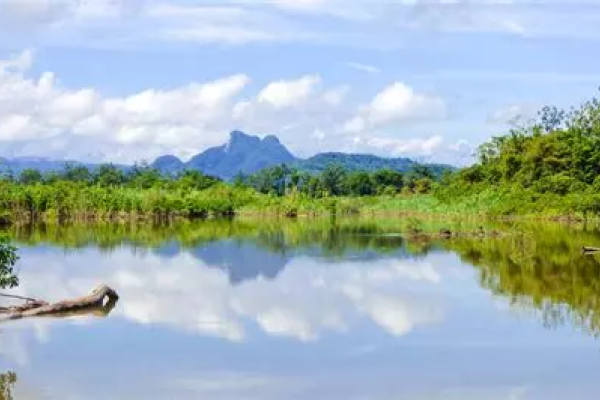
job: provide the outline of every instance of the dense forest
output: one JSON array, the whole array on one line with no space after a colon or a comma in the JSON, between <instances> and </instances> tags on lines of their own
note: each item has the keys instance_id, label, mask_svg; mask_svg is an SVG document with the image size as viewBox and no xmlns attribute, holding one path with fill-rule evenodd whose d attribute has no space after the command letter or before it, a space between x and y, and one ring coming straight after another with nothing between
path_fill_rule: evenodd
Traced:
<instances>
[{"instance_id":1,"label":"dense forest","mask_svg":"<svg viewBox=\"0 0 600 400\"><path fill-rule=\"evenodd\" d=\"M598 215L600 209L600 100L594 99L568 111L552 107L543 108L536 119L526 125L513 127L506 135L495 137L480 147L478 163L458 171L442 170L416 164L410 171L403 173L388 169L357 171L334 162L319 172L304 172L291 166L281 165L247 176L240 174L230 183L194 170L185 170L173 175L166 175L147 165L140 165L126 170L112 165L104 165L91 170L79 165L68 166L60 172L42 172L30 169L14 174L5 172L0 180L0 220L6 222L41 219L52 220L78 219L151 218L230 216L236 213L273 213L291 216L316 213L409 212L440 214L572 216L577 218Z\"/></svg>"}]
</instances>

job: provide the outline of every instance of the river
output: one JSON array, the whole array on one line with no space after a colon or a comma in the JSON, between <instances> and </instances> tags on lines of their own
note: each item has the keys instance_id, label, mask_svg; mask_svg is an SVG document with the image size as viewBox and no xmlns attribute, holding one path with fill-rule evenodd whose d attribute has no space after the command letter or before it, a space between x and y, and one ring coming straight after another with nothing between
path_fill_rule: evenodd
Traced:
<instances>
[{"instance_id":1,"label":"river","mask_svg":"<svg viewBox=\"0 0 600 400\"><path fill-rule=\"evenodd\" d=\"M107 316L25 319L0 325L0 399L208 399L217 400L250 399L462 400L475 399L596 399L600 389L600 342L600 257L581 255L580 246L600 244L600 235L595 227L521 224L493 225L504 234L497 237L461 237L448 240L405 237L402 223L390 220L262 221L211 221L163 227L114 225L18 227L9 231L19 248L19 287L6 292L50 300L78 297L104 282L119 292L120 300ZM426 226L433 232L445 224L438 222ZM452 229L471 229L455 222Z\"/></svg>"}]
</instances>

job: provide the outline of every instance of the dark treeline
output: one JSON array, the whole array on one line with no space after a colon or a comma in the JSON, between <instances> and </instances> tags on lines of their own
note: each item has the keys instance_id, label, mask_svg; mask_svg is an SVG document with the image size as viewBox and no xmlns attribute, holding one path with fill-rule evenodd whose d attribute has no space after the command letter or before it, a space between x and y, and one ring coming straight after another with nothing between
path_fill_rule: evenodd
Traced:
<instances>
[{"instance_id":1,"label":"dark treeline","mask_svg":"<svg viewBox=\"0 0 600 400\"><path fill-rule=\"evenodd\" d=\"M311 197L336 196L359 196L392 195L399 193L411 193L423 194L431 191L435 179L434 172L425 166L417 165L410 171L404 174L395 170L384 169L371 172L361 171L351 171L338 164L330 164L319 174L304 172L283 165L263 170L250 176L238 175L235 180L235 185L250 187L261 193L283 196L293 191L303 193Z\"/></svg>"},{"instance_id":2,"label":"dark treeline","mask_svg":"<svg viewBox=\"0 0 600 400\"><path fill-rule=\"evenodd\" d=\"M348 170L339 164L330 164L319 174L304 172L284 165L268 168L251 175L238 174L231 184L235 187L251 188L260 193L283 196L293 191L305 193L312 197L335 196L367 196L402 193L423 194L430 192L436 179L435 172L424 165L417 165L411 171L404 173L387 169L377 170L372 172ZM25 185L50 185L66 182L74 183L83 186L94 186L106 188L123 187L137 189L149 189L154 188L173 189L204 190L225 182L218 178L206 175L196 170L185 170L175 175L163 174L158 170L146 165L139 165L126 170L110 164L102 165L96 169L91 170L84 166L67 164L62 171L41 172L35 169L26 169L17 174L10 172L4 174L3 181Z\"/></svg>"},{"instance_id":3,"label":"dark treeline","mask_svg":"<svg viewBox=\"0 0 600 400\"><path fill-rule=\"evenodd\" d=\"M26 169L17 174L10 172L4 173L4 180L25 185L48 184L55 184L62 181L88 186L111 187L127 187L141 189L149 189L155 187L160 187L170 189L180 188L203 190L215 185L222 180L194 170L186 170L174 176L162 174L157 170L144 164L137 165L128 169L120 168L111 164L102 165L95 169L89 169L85 166L66 164L64 170L44 172L34 169Z\"/></svg>"}]
</instances>

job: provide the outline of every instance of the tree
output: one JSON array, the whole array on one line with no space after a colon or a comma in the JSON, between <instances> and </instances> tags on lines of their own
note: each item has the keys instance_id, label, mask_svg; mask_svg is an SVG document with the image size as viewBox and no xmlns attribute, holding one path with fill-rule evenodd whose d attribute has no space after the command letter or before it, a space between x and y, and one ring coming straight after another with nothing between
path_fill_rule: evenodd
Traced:
<instances>
[{"instance_id":1,"label":"tree","mask_svg":"<svg viewBox=\"0 0 600 400\"><path fill-rule=\"evenodd\" d=\"M336 164L329 164L325 169L321 175L321 180L323 187L323 189L327 191L329 195L334 196L339 196L345 194L345 189L344 185L346 180L347 174L346 170L340 165Z\"/></svg>"},{"instance_id":2,"label":"tree","mask_svg":"<svg viewBox=\"0 0 600 400\"><path fill-rule=\"evenodd\" d=\"M352 195L359 196L366 196L373 195L375 191L374 188L373 182L370 175L367 172L362 171L349 174L347 178L347 184L348 190Z\"/></svg>"},{"instance_id":3,"label":"tree","mask_svg":"<svg viewBox=\"0 0 600 400\"><path fill-rule=\"evenodd\" d=\"M105 187L115 186L122 185L125 181L125 176L123 172L112 164L106 164L101 166L98 170L95 175L95 182L99 185Z\"/></svg>"},{"instance_id":4,"label":"tree","mask_svg":"<svg viewBox=\"0 0 600 400\"><path fill-rule=\"evenodd\" d=\"M401 190L404 184L404 177L402 173L393 170L385 169L383 170L379 170L374 172L372 178L376 187L376 192L381 193L385 190L390 191L389 187L395 188L396 193Z\"/></svg>"},{"instance_id":5,"label":"tree","mask_svg":"<svg viewBox=\"0 0 600 400\"><path fill-rule=\"evenodd\" d=\"M74 182L80 182L88 184L92 181L92 175L88 168L84 166L68 163L70 164L65 165L65 169L62 175L63 179Z\"/></svg>"},{"instance_id":6,"label":"tree","mask_svg":"<svg viewBox=\"0 0 600 400\"><path fill-rule=\"evenodd\" d=\"M177 179L176 185L186 190L196 189L197 190L204 190L210 188L222 180L211 176L205 175L201 172L196 170L185 170L180 173Z\"/></svg>"},{"instance_id":7,"label":"tree","mask_svg":"<svg viewBox=\"0 0 600 400\"><path fill-rule=\"evenodd\" d=\"M164 180L163 175L156 169L152 168L146 163L141 164L137 164L132 168L127 177L130 182L132 186L143 189L148 189L153 187Z\"/></svg>"},{"instance_id":8,"label":"tree","mask_svg":"<svg viewBox=\"0 0 600 400\"><path fill-rule=\"evenodd\" d=\"M432 188L432 180L428 178L422 178L415 181L414 189L415 193L420 194L426 194L430 192Z\"/></svg>"},{"instance_id":9,"label":"tree","mask_svg":"<svg viewBox=\"0 0 600 400\"><path fill-rule=\"evenodd\" d=\"M43 179L42 175L40 171L35 169L24 169L19 176L19 182L23 184L31 184L40 183Z\"/></svg>"}]
</instances>

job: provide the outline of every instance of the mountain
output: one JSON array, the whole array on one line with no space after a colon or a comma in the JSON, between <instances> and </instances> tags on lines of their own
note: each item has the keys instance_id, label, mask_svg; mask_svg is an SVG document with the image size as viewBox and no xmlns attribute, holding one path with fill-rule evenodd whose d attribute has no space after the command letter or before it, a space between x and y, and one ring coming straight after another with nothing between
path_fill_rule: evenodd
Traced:
<instances>
[{"instance_id":1,"label":"mountain","mask_svg":"<svg viewBox=\"0 0 600 400\"><path fill-rule=\"evenodd\" d=\"M92 170L96 165L83 163L74 161L69 161L53 160L45 158L35 157L18 157L14 158L0 158L0 171L11 171L17 175L26 169L35 169L44 173L46 172L61 171L65 169L67 165L78 166L85 166Z\"/></svg>"},{"instance_id":2,"label":"mountain","mask_svg":"<svg viewBox=\"0 0 600 400\"><path fill-rule=\"evenodd\" d=\"M156 159L153 164L153 167L162 171L167 172L173 172L180 171L185 169L185 163L175 156L171 155L165 155L167 156L162 156Z\"/></svg>"},{"instance_id":3,"label":"mountain","mask_svg":"<svg viewBox=\"0 0 600 400\"><path fill-rule=\"evenodd\" d=\"M297 161L294 165L298 169L312 173L318 173L323 171L329 164L339 164L343 166L348 170L353 171L374 171L384 169L390 169L400 171L407 171L413 168L417 163L407 158L385 158L372 155L360 154L349 154L332 152L330 153L322 153L304 160Z\"/></svg>"},{"instance_id":4,"label":"mountain","mask_svg":"<svg viewBox=\"0 0 600 400\"><path fill-rule=\"evenodd\" d=\"M221 146L211 148L193 157L189 162L185 163L173 156L160 157L152 165L162 172L175 173L184 169L192 169L199 170L206 174L215 176L225 179L230 179L240 173L251 174L260 170L282 164L291 164L297 160L284 145L280 143L277 137L270 135L261 139L256 136L251 136L239 131L233 131L227 143Z\"/></svg>"},{"instance_id":5,"label":"mountain","mask_svg":"<svg viewBox=\"0 0 600 400\"><path fill-rule=\"evenodd\" d=\"M358 170L373 171L383 169L390 169L402 172L411 171L418 163L408 158L387 158L364 154L348 154L336 152L324 153L316 155L307 159L299 159L293 156L287 148L281 144L277 137L272 135L266 136L261 141L260 137L248 135L239 131L235 131L230 134L230 140L224 145L211 148L193 157L189 162L185 163L174 156L164 156L157 159L151 166L165 173L173 174L185 169L192 169L199 170L206 174L228 179L235 177L238 173L251 174L261 170L283 164L287 164L299 170L311 173L318 173L324 170L329 164L339 164L350 170ZM425 164L436 173L453 167L440 164Z\"/></svg>"},{"instance_id":6,"label":"mountain","mask_svg":"<svg viewBox=\"0 0 600 400\"><path fill-rule=\"evenodd\" d=\"M161 156L150 165L164 173L175 174L186 169L199 170L206 174L228 180L233 179L238 173L251 174L263 169L285 164L309 173L318 173L324 170L328 165L339 164L349 170L357 170L372 171L382 169L390 169L402 172L410 171L417 165L427 165L436 175L445 170L455 168L441 164L423 164L407 158L387 158L364 154L348 154L336 152L322 153L306 159L298 159L282 144L276 136L271 135L261 138L249 135L239 131L232 131L226 144L208 149L185 162L172 155ZM84 166L93 171L98 168L99 164L84 163L75 161L64 161L30 157L9 158L0 158L0 171L11 171L17 175L25 169L36 169L42 172L63 171L67 165L78 166ZM128 170L132 166L120 165L114 165L118 168Z\"/></svg>"}]
</instances>

